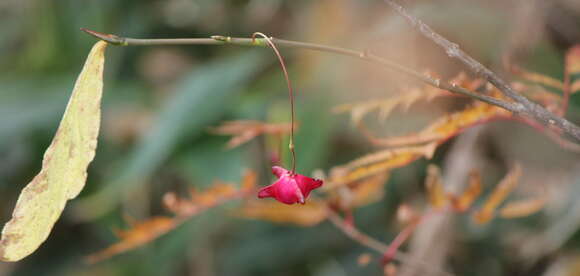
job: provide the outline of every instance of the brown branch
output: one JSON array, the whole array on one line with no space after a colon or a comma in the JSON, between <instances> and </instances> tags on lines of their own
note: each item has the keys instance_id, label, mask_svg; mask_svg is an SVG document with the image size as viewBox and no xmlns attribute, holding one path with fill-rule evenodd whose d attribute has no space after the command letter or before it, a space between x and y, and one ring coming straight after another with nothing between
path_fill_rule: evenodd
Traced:
<instances>
[{"instance_id":1,"label":"brown branch","mask_svg":"<svg viewBox=\"0 0 580 276\"><path fill-rule=\"evenodd\" d=\"M362 245L374 250L380 254L384 254L388 251L390 251L392 259L400 262L418 266L423 267L426 272L430 272L439 275L451 276L452 274L429 264L418 260L414 260L406 254L394 249L389 246L361 232L353 225L348 223L340 217L341 216L329 207L328 210L328 219L340 230L351 239Z\"/></svg>"},{"instance_id":2,"label":"brown branch","mask_svg":"<svg viewBox=\"0 0 580 276\"><path fill-rule=\"evenodd\" d=\"M558 127L571 136L580 142L580 128L567 120L552 113L536 103L533 102L516 92L509 84L479 62L460 49L458 45L448 40L436 32L427 25L417 18L411 15L400 5L393 0L383 0L389 5L400 15L406 19L410 24L414 28L420 32L424 36L443 48L449 57L457 59L463 63L472 71L476 74L484 78L496 87L507 97L515 101L511 105L512 110L508 109L516 114L530 117L538 121L547 126L553 125Z\"/></svg>"},{"instance_id":3,"label":"brown branch","mask_svg":"<svg viewBox=\"0 0 580 276\"><path fill-rule=\"evenodd\" d=\"M511 112L518 113L520 110L516 105L484 94L476 93L462 87L444 82L439 79L420 73L410 68L405 66L369 53L365 51L360 51L339 47L310 43L279 39L271 37L271 41L279 46L312 50L353 57L386 67L396 72L405 74L431 86L454 93L470 97L505 109ZM188 38L166 39L138 39L122 37L111 34L106 34L82 28L81 30L97 38L108 42L114 45L127 46L146 46L169 45L226 45L249 46L266 47L267 43L265 39L241 38L222 36L213 36L210 38Z\"/></svg>"},{"instance_id":4,"label":"brown branch","mask_svg":"<svg viewBox=\"0 0 580 276\"><path fill-rule=\"evenodd\" d=\"M502 108L519 115L530 117L544 125L548 126L555 125L580 142L580 128L567 120L552 113L513 90L506 82L460 49L458 45L449 41L435 32L428 26L418 19L410 15L399 5L391 0L384 0L389 4L425 36L444 48L450 57L457 58L468 66L471 70L480 75L495 86L507 97L515 102L507 102L484 94L476 93L462 87L444 82L439 79L420 73L408 67L372 54L365 51L359 51L340 47L271 38L271 41L277 45L285 47L306 49L331 53L353 57L384 66L397 72L405 74L427 84L453 93L467 96ZM213 36L209 38L147 39L138 39L122 37L111 34L106 34L86 29L80 29L97 38L115 45L128 46L182 45L228 45L264 47L268 45L266 39L239 38L223 36Z\"/></svg>"}]
</instances>

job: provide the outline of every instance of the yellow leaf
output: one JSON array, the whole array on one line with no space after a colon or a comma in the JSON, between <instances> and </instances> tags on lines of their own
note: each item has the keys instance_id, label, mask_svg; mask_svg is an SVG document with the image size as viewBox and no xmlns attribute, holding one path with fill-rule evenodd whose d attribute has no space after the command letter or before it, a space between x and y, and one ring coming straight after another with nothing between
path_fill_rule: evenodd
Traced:
<instances>
[{"instance_id":1,"label":"yellow leaf","mask_svg":"<svg viewBox=\"0 0 580 276\"><path fill-rule=\"evenodd\" d=\"M341 166L335 167L331 172L331 176L324 188L326 190L332 189L379 173L386 172L392 169L402 167L422 157L431 158L437 145L434 142L429 144L415 147L410 147L394 149L389 149L369 154L361 157Z\"/></svg>"},{"instance_id":2,"label":"yellow leaf","mask_svg":"<svg viewBox=\"0 0 580 276\"><path fill-rule=\"evenodd\" d=\"M0 244L0 259L6 261L18 261L32 253L45 241L64 208L67 201L77 196L85 184L88 166L94 157L96 148L100 122L100 106L102 91L102 78L104 62L104 52L107 44L99 41L92 49L76 82L70 99L56 134L50 146L45 152L41 171L22 191L19 197L11 219L3 228Z\"/></svg>"},{"instance_id":3,"label":"yellow leaf","mask_svg":"<svg viewBox=\"0 0 580 276\"><path fill-rule=\"evenodd\" d=\"M331 191L331 198L328 199L329 204L342 210L351 210L351 209L371 204L381 200L384 195L384 186L389 178L390 173L387 171L381 173L375 174L356 181L352 182Z\"/></svg>"},{"instance_id":4,"label":"yellow leaf","mask_svg":"<svg viewBox=\"0 0 580 276\"><path fill-rule=\"evenodd\" d=\"M427 177L425 183L430 203L435 209L441 209L446 206L447 202L447 197L445 193L440 172L439 168L434 165L429 165L427 171Z\"/></svg>"},{"instance_id":5,"label":"yellow leaf","mask_svg":"<svg viewBox=\"0 0 580 276\"><path fill-rule=\"evenodd\" d=\"M380 146L393 147L408 146L411 144L418 144L422 143L433 142L438 145L459 134L465 130L479 124L487 122L492 120L511 116L511 113L503 109L481 102L479 102L461 111L446 115L438 119L418 133L394 137L382 138L378 138L370 137L373 144Z\"/></svg>"},{"instance_id":6,"label":"yellow leaf","mask_svg":"<svg viewBox=\"0 0 580 276\"><path fill-rule=\"evenodd\" d=\"M528 199L514 202L507 203L504 207L500 209L500 216L503 218L516 218L528 216L538 211L544 207L546 200L542 198L536 198L532 199Z\"/></svg>"},{"instance_id":7,"label":"yellow leaf","mask_svg":"<svg viewBox=\"0 0 580 276\"><path fill-rule=\"evenodd\" d=\"M483 103L479 102L472 107L470 107L462 111L445 116L437 121L420 133L420 135L439 134L443 141L458 134L462 131L473 126L493 119L502 116L511 116L511 113L503 109Z\"/></svg>"},{"instance_id":8,"label":"yellow leaf","mask_svg":"<svg viewBox=\"0 0 580 276\"><path fill-rule=\"evenodd\" d=\"M516 186L520 177L522 173L521 165L516 164L512 170L505 176L492 193L486 201L481 209L474 214L474 218L476 222L481 224L486 223L494 217L496 208L500 205Z\"/></svg>"},{"instance_id":9,"label":"yellow leaf","mask_svg":"<svg viewBox=\"0 0 580 276\"><path fill-rule=\"evenodd\" d=\"M470 172L469 179L469 183L467 189L459 197L455 199L453 203L454 209L460 212L467 211L475 200L481 193L482 189L481 180L481 175L479 171L473 170L475 171Z\"/></svg>"}]
</instances>

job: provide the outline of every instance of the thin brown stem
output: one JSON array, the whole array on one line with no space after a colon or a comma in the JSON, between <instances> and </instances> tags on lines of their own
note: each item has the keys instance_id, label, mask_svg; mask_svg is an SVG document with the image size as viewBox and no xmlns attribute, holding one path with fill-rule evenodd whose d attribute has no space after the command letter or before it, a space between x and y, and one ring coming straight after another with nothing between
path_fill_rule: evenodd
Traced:
<instances>
[{"instance_id":1,"label":"thin brown stem","mask_svg":"<svg viewBox=\"0 0 580 276\"><path fill-rule=\"evenodd\" d=\"M264 38L268 44L273 50L279 61L284 75L289 93L289 97L291 113L291 123L289 145L289 149L291 153L292 157L292 174L296 174L296 156L294 140L295 113L294 100L294 94L284 60L282 56L277 48L270 38L260 32L255 32L252 36L252 43L256 43L256 36L260 36Z\"/></svg>"},{"instance_id":2,"label":"thin brown stem","mask_svg":"<svg viewBox=\"0 0 580 276\"><path fill-rule=\"evenodd\" d=\"M396 72L407 75L429 85L454 93L474 98L492 105L498 106L512 112L517 112L518 110L513 104L490 96L477 93L456 85L443 82L439 79L418 72L410 68L405 66L369 53L365 51L360 51L339 47L303 42L279 39L270 37L271 41L279 46L312 50L353 57L386 67ZM169 45L225 45L252 46L263 47L268 45L265 39L240 38L224 36L213 36L210 38L188 38L166 39L138 39L122 37L110 34L106 34L86 29L80 29L97 38L108 42L114 45L127 46L146 46Z\"/></svg>"},{"instance_id":3,"label":"thin brown stem","mask_svg":"<svg viewBox=\"0 0 580 276\"><path fill-rule=\"evenodd\" d=\"M406 254L401 252L396 249L393 250L387 245L361 232L353 225L342 219L338 213L329 207L328 209L328 218L333 224L336 227L344 233L348 237L364 246L374 250L383 255L386 251L392 250L392 259L401 262L413 265L424 267L425 272L432 272L433 274L451 276L452 274L429 264L418 260L414 260Z\"/></svg>"},{"instance_id":4,"label":"thin brown stem","mask_svg":"<svg viewBox=\"0 0 580 276\"><path fill-rule=\"evenodd\" d=\"M382 254L390 248L385 244L361 232L351 224L347 222L343 219L334 211L329 211L329 220L340 230L351 239L356 241L362 245L374 250L379 253ZM401 261L401 257L405 253L397 252L394 258L396 260Z\"/></svg>"},{"instance_id":5,"label":"thin brown stem","mask_svg":"<svg viewBox=\"0 0 580 276\"><path fill-rule=\"evenodd\" d=\"M548 126L553 125L560 128L580 142L580 128L567 120L554 114L515 91L509 84L479 62L460 49L460 46L448 40L436 32L427 25L417 18L411 15L400 5L394 0L383 0L389 5L400 15L406 19L410 24L414 28L425 37L429 39L444 49L449 57L457 59L466 65L472 71L476 74L484 78L500 90L502 94L514 101L511 105L513 113L530 117Z\"/></svg>"},{"instance_id":6,"label":"thin brown stem","mask_svg":"<svg viewBox=\"0 0 580 276\"><path fill-rule=\"evenodd\" d=\"M448 41L434 32L422 22L407 14L401 6L389 0L384 0L388 3L400 8L406 17L412 18L412 23L415 27L420 21L419 29L423 32L431 32L431 37L436 37L438 42L442 43L450 56L464 59L473 71L483 76L507 96L511 95L514 102L510 102L472 91L456 85L443 82L439 79L420 73L408 67L366 52L339 47L310 43L270 38L272 42L279 46L312 50L353 57L386 67L397 72L402 73L434 87L458 94L463 95L500 107L516 114L530 117L544 125L548 126L555 125L580 142L580 128L567 120L551 113L539 105L530 101L516 92L492 72L460 50L457 45ZM148 39L138 39L122 37L110 34L106 34L85 29L80 29L91 35L115 45L128 46L182 45L228 45L264 47L268 45L265 39L239 38L224 36L213 36L209 38Z\"/></svg>"},{"instance_id":7,"label":"thin brown stem","mask_svg":"<svg viewBox=\"0 0 580 276\"><path fill-rule=\"evenodd\" d=\"M395 238L390 244L388 249L384 253L382 262L386 264L393 260L398 250L402 245L413 233L419 224L424 220L432 214L428 213L423 216L419 218L412 222L403 229Z\"/></svg>"}]
</instances>

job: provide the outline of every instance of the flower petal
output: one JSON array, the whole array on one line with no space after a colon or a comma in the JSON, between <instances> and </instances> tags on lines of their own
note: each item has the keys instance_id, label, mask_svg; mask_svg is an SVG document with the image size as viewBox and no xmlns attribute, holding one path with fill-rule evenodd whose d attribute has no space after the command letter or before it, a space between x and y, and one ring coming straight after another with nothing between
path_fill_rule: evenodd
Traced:
<instances>
[{"instance_id":1,"label":"flower petal","mask_svg":"<svg viewBox=\"0 0 580 276\"><path fill-rule=\"evenodd\" d=\"M261 189L258 193L258 198L272 197L281 202L287 204L293 204L298 203L305 204L306 199L312 190L322 186L322 180L315 179L298 174L294 174L282 167L274 166L272 169L273 174L277 176L278 180L272 184Z\"/></svg>"},{"instance_id":2,"label":"flower petal","mask_svg":"<svg viewBox=\"0 0 580 276\"><path fill-rule=\"evenodd\" d=\"M289 204L293 204L299 202L304 202L304 196L294 178L294 176L285 175L277 181L274 185L276 190L275 195L276 193L276 199L284 203Z\"/></svg>"},{"instance_id":3,"label":"flower petal","mask_svg":"<svg viewBox=\"0 0 580 276\"><path fill-rule=\"evenodd\" d=\"M272 168L272 172L276 177L281 178L283 175L288 174L289 174L289 171L281 167L277 166L273 166Z\"/></svg>"},{"instance_id":4,"label":"flower petal","mask_svg":"<svg viewBox=\"0 0 580 276\"><path fill-rule=\"evenodd\" d=\"M274 196L273 189L273 184L268 186L267 186L260 189L258 193L258 197L261 198L272 197Z\"/></svg>"},{"instance_id":5,"label":"flower petal","mask_svg":"<svg viewBox=\"0 0 580 276\"><path fill-rule=\"evenodd\" d=\"M311 178L303 175L297 174L295 177L297 183L304 197L308 197L311 191L322 186L323 185L323 181L318 179Z\"/></svg>"}]
</instances>

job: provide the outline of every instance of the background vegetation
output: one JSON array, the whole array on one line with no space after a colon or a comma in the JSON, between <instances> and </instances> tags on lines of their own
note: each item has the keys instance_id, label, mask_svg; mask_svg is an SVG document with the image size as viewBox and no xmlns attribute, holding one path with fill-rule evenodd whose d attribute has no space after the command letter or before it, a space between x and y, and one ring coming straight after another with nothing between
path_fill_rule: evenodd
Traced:
<instances>
[{"instance_id":1,"label":"background vegetation","mask_svg":"<svg viewBox=\"0 0 580 276\"><path fill-rule=\"evenodd\" d=\"M238 182L245 168L258 170L262 186L272 181L264 138L229 151L224 148L228 138L212 134L207 130L225 120L248 119L287 123L289 113L286 88L274 56L267 50L231 46L109 47L106 63L102 131L96 158L90 168L87 185L81 196L70 203L45 244L30 257L16 264L0 263L0 275L381 275L382 269L376 261L366 266L357 264L357 257L369 250L353 242L327 222L307 228L241 218L232 214L236 202L206 212L165 236L141 248L94 265L84 265L82 258L116 241L111 228L126 228L125 216L141 219L164 213L160 200L167 191L186 191L188 186L207 187L216 179ZM250 36L255 30L277 37L367 50L420 70L434 72L448 79L465 69L406 26L382 1L283 1L279 0L215 1L174 0L162 1L71 1L5 0L0 3L0 220L7 221L21 188L34 176L60 119L73 84L94 39L79 31L80 27L137 38L207 37L211 35ZM474 225L469 217L458 216L437 242L445 244L446 266L459 275L575 275L578 271L577 230L580 226L578 155L565 151L533 128L513 122L496 122L470 130L440 147L431 161L421 160L394 172L384 187L385 197L355 212L357 227L387 244L400 230L393 217L402 202L425 202L423 184L427 163L441 165L447 183L461 182L472 167L481 169L488 192L516 160L524 164L524 176L514 198L544 192L549 202L542 213L524 219L496 220L485 226ZM502 72L501 59L508 54L521 66L562 80L565 50L580 41L580 4L564 0L538 5L515 1L414 1L406 3L413 12L491 68ZM297 113L300 126L297 136L298 171L307 175L316 169L327 169L374 150L363 136L351 126L348 115L332 113L333 106L356 101L387 98L417 84L402 75L350 58L294 49L282 49L297 93ZM400 109L383 124L370 125L378 134L395 135L419 129L434 118L466 104L461 101L442 99L413 105L407 113ZM573 99L568 118L578 123L577 99ZM408 250L433 246L414 241Z\"/></svg>"}]
</instances>

